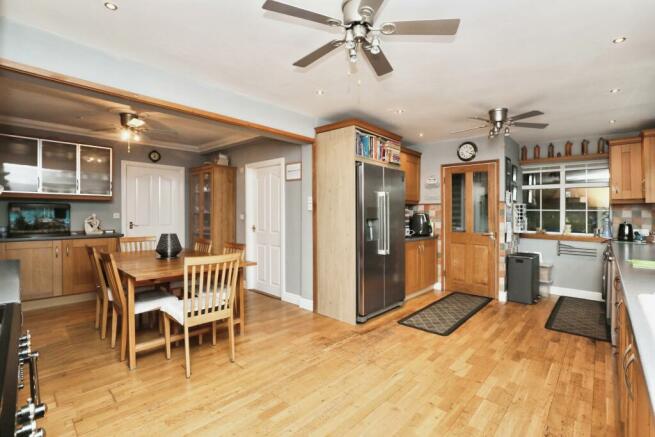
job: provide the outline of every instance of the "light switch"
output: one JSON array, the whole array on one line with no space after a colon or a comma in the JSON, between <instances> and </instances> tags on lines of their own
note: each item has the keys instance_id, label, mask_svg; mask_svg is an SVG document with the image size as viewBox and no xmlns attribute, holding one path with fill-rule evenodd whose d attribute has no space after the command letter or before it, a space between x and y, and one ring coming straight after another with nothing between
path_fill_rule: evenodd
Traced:
<instances>
[{"instance_id":1,"label":"light switch","mask_svg":"<svg viewBox=\"0 0 655 437\"><path fill-rule=\"evenodd\" d=\"M241 221L244 221L245 220L245 216L244 214L240 214L239 218L240 218Z\"/></svg>"},{"instance_id":2,"label":"light switch","mask_svg":"<svg viewBox=\"0 0 655 437\"><path fill-rule=\"evenodd\" d=\"M313 209L313 198L312 196L308 196L307 199L307 211L312 211Z\"/></svg>"},{"instance_id":3,"label":"light switch","mask_svg":"<svg viewBox=\"0 0 655 437\"><path fill-rule=\"evenodd\" d=\"M120 213L116 212L114 213L113 214L113 219L120 219Z\"/></svg>"}]
</instances>

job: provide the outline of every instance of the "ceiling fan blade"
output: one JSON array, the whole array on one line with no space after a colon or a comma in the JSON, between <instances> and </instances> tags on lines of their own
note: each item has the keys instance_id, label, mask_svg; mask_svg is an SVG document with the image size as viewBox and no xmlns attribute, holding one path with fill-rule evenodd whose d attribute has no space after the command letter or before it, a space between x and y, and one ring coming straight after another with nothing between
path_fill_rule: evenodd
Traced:
<instances>
[{"instance_id":1,"label":"ceiling fan blade","mask_svg":"<svg viewBox=\"0 0 655 437\"><path fill-rule=\"evenodd\" d=\"M368 60L372 66L378 76L382 76L387 74L393 71L393 68L386 57L382 51L377 54L370 53L370 50L365 48L364 52Z\"/></svg>"},{"instance_id":2,"label":"ceiling fan blade","mask_svg":"<svg viewBox=\"0 0 655 437\"><path fill-rule=\"evenodd\" d=\"M359 11L361 15L369 18L372 23L375 16L378 12L384 0L361 0Z\"/></svg>"},{"instance_id":3,"label":"ceiling fan blade","mask_svg":"<svg viewBox=\"0 0 655 437\"><path fill-rule=\"evenodd\" d=\"M322 46L318 49L312 52L294 63L293 65L299 67L306 67L334 50L342 45L345 42L338 40L333 40Z\"/></svg>"},{"instance_id":4,"label":"ceiling fan blade","mask_svg":"<svg viewBox=\"0 0 655 437\"><path fill-rule=\"evenodd\" d=\"M515 121L516 121L537 116L545 114L542 112L537 110L533 110L525 113L510 117L510 120Z\"/></svg>"},{"instance_id":5,"label":"ceiling fan blade","mask_svg":"<svg viewBox=\"0 0 655 437\"><path fill-rule=\"evenodd\" d=\"M428 20L406 21L401 21L390 23L386 23L382 25L382 33L386 34L401 35L456 35L460 23L460 19L444 19L442 20ZM386 31L385 32L385 27L390 30ZM392 27L395 30L391 31Z\"/></svg>"},{"instance_id":6,"label":"ceiling fan blade","mask_svg":"<svg viewBox=\"0 0 655 437\"><path fill-rule=\"evenodd\" d=\"M451 131L450 134L454 134L466 132L480 129L489 127L487 126L489 125L482 125L484 126L479 126L456 131Z\"/></svg>"},{"instance_id":7,"label":"ceiling fan blade","mask_svg":"<svg viewBox=\"0 0 655 437\"><path fill-rule=\"evenodd\" d=\"M527 128L542 129L546 128L549 124L545 123L535 123L515 122L517 123L512 123L512 126L519 127Z\"/></svg>"},{"instance_id":8,"label":"ceiling fan blade","mask_svg":"<svg viewBox=\"0 0 655 437\"><path fill-rule=\"evenodd\" d=\"M272 0L267 0L262 7L263 9L311 21L332 26L337 25L341 25L341 21L327 16L276 1Z\"/></svg>"},{"instance_id":9,"label":"ceiling fan blade","mask_svg":"<svg viewBox=\"0 0 655 437\"><path fill-rule=\"evenodd\" d=\"M468 119L481 121L487 123L487 126L490 123L488 119L483 118L479 117L468 117Z\"/></svg>"}]
</instances>

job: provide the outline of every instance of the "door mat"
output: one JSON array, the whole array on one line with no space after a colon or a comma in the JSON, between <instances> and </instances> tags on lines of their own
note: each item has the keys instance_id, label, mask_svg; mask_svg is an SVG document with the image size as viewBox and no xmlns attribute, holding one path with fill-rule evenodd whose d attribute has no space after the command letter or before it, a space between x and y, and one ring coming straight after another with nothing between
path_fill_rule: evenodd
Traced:
<instances>
[{"instance_id":1,"label":"door mat","mask_svg":"<svg viewBox=\"0 0 655 437\"><path fill-rule=\"evenodd\" d=\"M596 301L564 296L561 296L552 311L546 324L546 328L552 330L590 338L603 341L609 341L610 335L609 328L606 322L606 308L604 302Z\"/></svg>"},{"instance_id":2,"label":"door mat","mask_svg":"<svg viewBox=\"0 0 655 437\"><path fill-rule=\"evenodd\" d=\"M424 308L415 312L399 321L400 324L436 334L444 336L449 335L492 300L491 298L466 294L458 292L454 292L439 300L430 304Z\"/></svg>"}]
</instances>

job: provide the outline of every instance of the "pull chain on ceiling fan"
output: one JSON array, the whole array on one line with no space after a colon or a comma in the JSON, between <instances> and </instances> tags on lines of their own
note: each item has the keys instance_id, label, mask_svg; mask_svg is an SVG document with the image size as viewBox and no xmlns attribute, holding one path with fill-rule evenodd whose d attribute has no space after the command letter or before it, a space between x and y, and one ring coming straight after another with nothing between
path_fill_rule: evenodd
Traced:
<instances>
[{"instance_id":1,"label":"pull chain on ceiling fan","mask_svg":"<svg viewBox=\"0 0 655 437\"><path fill-rule=\"evenodd\" d=\"M384 22L378 27L374 27L374 20L377 13L384 0L342 0L343 21L273 0L268 0L263 4L263 9L327 25L333 27L341 27L344 31L343 37L329 42L297 61L292 65L303 68L308 66L337 48L345 45L350 62L356 63L361 50L379 77L392 72L393 68L384 54L381 47L380 35L456 35L461 20L456 19Z\"/></svg>"}]
</instances>

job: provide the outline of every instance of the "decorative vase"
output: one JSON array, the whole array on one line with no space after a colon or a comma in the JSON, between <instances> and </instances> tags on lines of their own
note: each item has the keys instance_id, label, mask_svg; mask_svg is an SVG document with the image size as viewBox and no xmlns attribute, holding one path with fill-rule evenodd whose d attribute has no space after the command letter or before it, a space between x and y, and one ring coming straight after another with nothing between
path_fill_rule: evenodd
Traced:
<instances>
[{"instance_id":1,"label":"decorative vase","mask_svg":"<svg viewBox=\"0 0 655 437\"><path fill-rule=\"evenodd\" d=\"M183 250L180 243L177 234L161 234L159 241L156 248L156 253L159 254L162 259L166 259L175 258Z\"/></svg>"},{"instance_id":2,"label":"decorative vase","mask_svg":"<svg viewBox=\"0 0 655 437\"><path fill-rule=\"evenodd\" d=\"M573 144L571 141L567 141L565 145L565 156L572 156L572 152Z\"/></svg>"},{"instance_id":3,"label":"decorative vase","mask_svg":"<svg viewBox=\"0 0 655 437\"><path fill-rule=\"evenodd\" d=\"M606 153L606 148L605 143L606 145L606 140L602 137L598 139L597 146L597 152L598 154L602 154Z\"/></svg>"},{"instance_id":4,"label":"decorative vase","mask_svg":"<svg viewBox=\"0 0 655 437\"><path fill-rule=\"evenodd\" d=\"M521 160L524 161L528 159L528 151L526 146L524 145L521 149Z\"/></svg>"},{"instance_id":5,"label":"decorative vase","mask_svg":"<svg viewBox=\"0 0 655 437\"><path fill-rule=\"evenodd\" d=\"M538 145L536 145L533 150L533 156L535 160L538 159L540 159L540 146Z\"/></svg>"},{"instance_id":6,"label":"decorative vase","mask_svg":"<svg viewBox=\"0 0 655 437\"><path fill-rule=\"evenodd\" d=\"M589 151L589 141L585 139L584 139L581 144L581 154L583 155L587 155Z\"/></svg>"},{"instance_id":7,"label":"decorative vase","mask_svg":"<svg viewBox=\"0 0 655 437\"><path fill-rule=\"evenodd\" d=\"M555 157L554 147L553 143L550 143L548 147L548 157L551 158Z\"/></svg>"}]
</instances>

